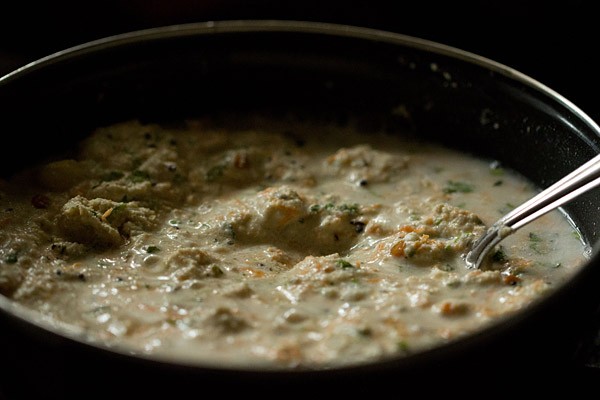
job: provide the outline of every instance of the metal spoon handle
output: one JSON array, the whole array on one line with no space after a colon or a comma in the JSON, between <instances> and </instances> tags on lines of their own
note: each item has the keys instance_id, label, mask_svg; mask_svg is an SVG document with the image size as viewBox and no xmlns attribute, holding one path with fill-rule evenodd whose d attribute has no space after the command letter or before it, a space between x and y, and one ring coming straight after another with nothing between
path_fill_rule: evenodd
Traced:
<instances>
[{"instance_id":1,"label":"metal spoon handle","mask_svg":"<svg viewBox=\"0 0 600 400\"><path fill-rule=\"evenodd\" d=\"M492 248L503 239L525 225L554 209L570 201L580 195L600 185L600 154L599 154L572 172L524 203L514 209L501 218L490 227L487 232L476 241L466 257L466 263L469 268L479 268L483 260Z\"/></svg>"}]
</instances>

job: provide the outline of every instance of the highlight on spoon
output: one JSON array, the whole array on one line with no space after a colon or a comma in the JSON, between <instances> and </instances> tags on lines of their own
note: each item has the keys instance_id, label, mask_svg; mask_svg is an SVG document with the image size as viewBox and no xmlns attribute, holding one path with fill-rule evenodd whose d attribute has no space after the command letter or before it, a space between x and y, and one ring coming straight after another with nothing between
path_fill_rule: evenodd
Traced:
<instances>
[{"instance_id":1,"label":"highlight on spoon","mask_svg":"<svg viewBox=\"0 0 600 400\"><path fill-rule=\"evenodd\" d=\"M507 236L513 233L514 229L502 224L496 223L489 228L488 231L475 242L472 248L467 254L465 258L466 265L470 269L478 269L487 255L497 244Z\"/></svg>"}]
</instances>

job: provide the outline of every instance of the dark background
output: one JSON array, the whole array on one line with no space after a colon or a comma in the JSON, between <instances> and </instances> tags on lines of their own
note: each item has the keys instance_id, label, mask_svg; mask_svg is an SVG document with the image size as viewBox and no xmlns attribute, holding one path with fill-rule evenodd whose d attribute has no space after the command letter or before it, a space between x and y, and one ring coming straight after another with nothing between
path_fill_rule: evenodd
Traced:
<instances>
[{"instance_id":1,"label":"dark background","mask_svg":"<svg viewBox=\"0 0 600 400\"><path fill-rule=\"evenodd\" d=\"M600 63L597 59L599 33L596 29L596 14L591 0L573 0L552 3L540 0L470 1L370 1L310 0L299 1L237 0L209 0L199 1L167 0L89 1L47 1L40 4L29 1L19 1L3 4L0 10L0 75L34 60L65 48L102 37L134 30L172 24L216 20L247 19L288 19L340 23L387 30L431 40L463 49L489 58L514 68L545 84L573 102L596 121L600 123L600 104L596 100L600 85ZM600 350L590 354L588 366L600 371Z\"/></svg>"},{"instance_id":2,"label":"dark background","mask_svg":"<svg viewBox=\"0 0 600 400\"><path fill-rule=\"evenodd\" d=\"M318 0L289 1L257 0L168 0L149 0L61 1L40 2L20 1L3 4L0 14L0 74L26 62L79 43L122 32L162 25L211 20L242 19L287 19L331 22L356 25L388 30L432 40L473 52L510 66L544 83L572 101L596 120L600 120L600 107L595 100L597 92L600 88L600 78L597 73L600 63L596 61L597 41L600 37L596 29L596 15L592 0L575 0L555 2L539 0L469 1L444 1Z\"/></svg>"}]
</instances>

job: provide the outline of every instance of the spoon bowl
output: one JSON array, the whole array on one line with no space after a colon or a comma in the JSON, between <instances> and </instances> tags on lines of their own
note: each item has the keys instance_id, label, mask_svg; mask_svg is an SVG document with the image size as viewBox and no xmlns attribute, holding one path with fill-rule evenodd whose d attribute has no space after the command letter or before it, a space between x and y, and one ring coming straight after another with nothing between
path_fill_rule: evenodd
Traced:
<instances>
[{"instance_id":1,"label":"spoon bowl","mask_svg":"<svg viewBox=\"0 0 600 400\"><path fill-rule=\"evenodd\" d=\"M563 205L579 196L600 185L600 155L597 155L569 174L524 203L515 208L497 221L473 244L472 248L467 254L465 260L468 268L476 269L480 267L489 253L499 242L519 229L547 213Z\"/></svg>"}]
</instances>

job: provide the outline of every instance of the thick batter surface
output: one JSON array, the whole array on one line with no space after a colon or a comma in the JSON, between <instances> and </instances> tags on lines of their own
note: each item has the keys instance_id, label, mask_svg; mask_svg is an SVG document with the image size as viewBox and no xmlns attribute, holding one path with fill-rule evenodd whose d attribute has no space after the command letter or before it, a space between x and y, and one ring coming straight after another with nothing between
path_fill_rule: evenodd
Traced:
<instances>
[{"instance_id":1,"label":"thick batter surface","mask_svg":"<svg viewBox=\"0 0 600 400\"><path fill-rule=\"evenodd\" d=\"M558 211L547 215L505 240L481 270L467 270L463 258L475 238L507 211L537 193L529 183L492 163L438 147L393 136L344 127L281 123L255 119L228 129L200 119L174 129L132 121L99 129L83 142L75 158L55 161L0 183L0 294L74 328L91 340L138 354L153 354L192 362L254 368L325 368L407 354L442 344L475 331L524 307L562 283L586 260L585 247L573 226Z\"/></svg>"}]
</instances>

